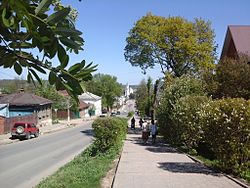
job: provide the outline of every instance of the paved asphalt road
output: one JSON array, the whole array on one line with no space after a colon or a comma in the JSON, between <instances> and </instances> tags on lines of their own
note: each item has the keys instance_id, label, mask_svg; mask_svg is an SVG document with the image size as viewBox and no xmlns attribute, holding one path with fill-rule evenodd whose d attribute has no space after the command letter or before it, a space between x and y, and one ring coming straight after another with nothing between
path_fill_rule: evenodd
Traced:
<instances>
[{"instance_id":1,"label":"paved asphalt road","mask_svg":"<svg viewBox=\"0 0 250 188\"><path fill-rule=\"evenodd\" d=\"M11 188L18 187L27 188L32 187L40 182L44 178L56 171L57 169L65 164L74 158L78 154L86 148L91 142L93 138L92 136L91 121L83 125L53 133L28 140L7 145L0 146L0 188Z\"/></svg>"}]
</instances>

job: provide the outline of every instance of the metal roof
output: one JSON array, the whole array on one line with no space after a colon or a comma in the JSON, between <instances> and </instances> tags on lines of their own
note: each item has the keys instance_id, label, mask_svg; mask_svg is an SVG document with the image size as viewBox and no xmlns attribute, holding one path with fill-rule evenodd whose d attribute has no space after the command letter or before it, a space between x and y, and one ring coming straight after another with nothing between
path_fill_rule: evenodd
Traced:
<instances>
[{"instance_id":1,"label":"metal roof","mask_svg":"<svg viewBox=\"0 0 250 188\"><path fill-rule=\"evenodd\" d=\"M39 96L33 94L22 92L18 92L20 93L9 94L4 96L0 98L0 104L4 104L8 103L11 106L39 106L48 104L52 104L52 101L49 100Z\"/></svg>"},{"instance_id":2,"label":"metal roof","mask_svg":"<svg viewBox=\"0 0 250 188\"><path fill-rule=\"evenodd\" d=\"M96 101L101 100L101 97L88 92L84 92L83 94L78 96L79 99L84 101L85 100Z\"/></svg>"},{"instance_id":3,"label":"metal roof","mask_svg":"<svg viewBox=\"0 0 250 188\"><path fill-rule=\"evenodd\" d=\"M230 25L228 27L226 35L222 52L221 57L224 57L228 55L230 49L235 48L237 54L242 53L250 55L250 25Z\"/></svg>"}]
</instances>

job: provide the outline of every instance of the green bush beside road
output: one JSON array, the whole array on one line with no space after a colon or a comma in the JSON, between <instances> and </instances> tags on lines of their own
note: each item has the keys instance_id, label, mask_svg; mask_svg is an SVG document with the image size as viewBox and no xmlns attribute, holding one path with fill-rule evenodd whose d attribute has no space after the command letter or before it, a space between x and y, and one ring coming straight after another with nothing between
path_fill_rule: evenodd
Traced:
<instances>
[{"instance_id":1,"label":"green bush beside road","mask_svg":"<svg viewBox=\"0 0 250 188\"><path fill-rule=\"evenodd\" d=\"M94 143L83 152L66 165L62 167L55 173L51 176L39 183L38 188L48 188L46 187L55 188L59 187L90 188L97 188L101 187L101 180L105 175L109 169L111 164L120 152L121 150L123 141L126 135L127 129L127 119L123 118L108 118L100 118L95 120L93 124L94 134L95 139Z\"/></svg>"},{"instance_id":2,"label":"green bush beside road","mask_svg":"<svg viewBox=\"0 0 250 188\"><path fill-rule=\"evenodd\" d=\"M94 146L96 147L96 152L105 152L114 147L119 147L121 143L121 142L125 137L127 130L127 119L123 118L117 118L107 117L105 118L100 118L95 120L92 125L95 134L94 137L96 138L94 142Z\"/></svg>"},{"instance_id":3,"label":"green bush beside road","mask_svg":"<svg viewBox=\"0 0 250 188\"><path fill-rule=\"evenodd\" d=\"M133 111L129 111L127 117L129 118L134 116L134 112Z\"/></svg>"},{"instance_id":4,"label":"green bush beside road","mask_svg":"<svg viewBox=\"0 0 250 188\"><path fill-rule=\"evenodd\" d=\"M180 136L180 132L176 129L179 129L180 127L179 123L175 120L179 118L178 112L174 109L177 108L176 102L177 103L183 97L185 97L189 95L192 96L205 96L205 94L203 90L202 82L190 76L182 76L184 77L173 79L169 78L169 82L165 85L167 85L164 91L162 98L160 102L161 103L157 109L157 117L159 126L159 130L160 132L169 143L174 144L179 144L181 140ZM182 122L185 123L187 122Z\"/></svg>"},{"instance_id":5,"label":"green bush beside road","mask_svg":"<svg viewBox=\"0 0 250 188\"><path fill-rule=\"evenodd\" d=\"M203 156L214 161L211 164L224 171L238 175L250 181L250 101L242 98L230 98L214 99L207 97L205 92L204 92L200 81L190 77L181 77L174 80L167 84L165 89L157 111L158 124L160 132L169 143L176 146L180 146L190 153Z\"/></svg>"},{"instance_id":6,"label":"green bush beside road","mask_svg":"<svg viewBox=\"0 0 250 188\"><path fill-rule=\"evenodd\" d=\"M220 166L222 169L227 171L241 174L241 173L245 174L248 169L249 172L250 166L250 101L239 98L232 99L228 98L229 99L224 99L216 100L209 102L200 114L203 124L204 138L205 142L209 145L211 149L215 154L217 159L219 160Z\"/></svg>"}]
</instances>

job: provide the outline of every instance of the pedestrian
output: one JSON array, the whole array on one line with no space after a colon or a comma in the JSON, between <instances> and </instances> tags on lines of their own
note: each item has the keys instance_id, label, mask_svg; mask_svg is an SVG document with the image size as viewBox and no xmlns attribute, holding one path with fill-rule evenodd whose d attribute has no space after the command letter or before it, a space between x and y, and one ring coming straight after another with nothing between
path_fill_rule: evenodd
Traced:
<instances>
[{"instance_id":1,"label":"pedestrian","mask_svg":"<svg viewBox=\"0 0 250 188\"><path fill-rule=\"evenodd\" d=\"M157 131L157 127L154 121L155 120L151 120L151 127L152 141L153 145L154 144L156 140Z\"/></svg>"},{"instance_id":2,"label":"pedestrian","mask_svg":"<svg viewBox=\"0 0 250 188\"><path fill-rule=\"evenodd\" d=\"M135 129L135 119L134 116L131 120L131 129Z\"/></svg>"},{"instance_id":3,"label":"pedestrian","mask_svg":"<svg viewBox=\"0 0 250 188\"><path fill-rule=\"evenodd\" d=\"M140 128L142 128L144 122L141 117L139 121Z\"/></svg>"},{"instance_id":4,"label":"pedestrian","mask_svg":"<svg viewBox=\"0 0 250 188\"><path fill-rule=\"evenodd\" d=\"M148 139L150 135L149 125L149 121L147 124L147 122L143 122L147 125L143 126L142 135L143 143L146 144Z\"/></svg>"}]
</instances>

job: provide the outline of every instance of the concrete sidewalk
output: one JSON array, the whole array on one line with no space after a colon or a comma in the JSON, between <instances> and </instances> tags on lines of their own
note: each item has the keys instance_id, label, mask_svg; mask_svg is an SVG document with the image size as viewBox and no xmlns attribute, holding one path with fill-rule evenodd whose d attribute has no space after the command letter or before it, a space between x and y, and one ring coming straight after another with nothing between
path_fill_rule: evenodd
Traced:
<instances>
[{"instance_id":1,"label":"concrete sidewalk","mask_svg":"<svg viewBox=\"0 0 250 188\"><path fill-rule=\"evenodd\" d=\"M140 132L138 130L133 133L128 134L124 144L123 150L117 170L113 185L113 188L238 188L243 187L223 175L223 174L214 172L201 164L193 161L189 157L162 143L157 142L154 146L151 144L151 137L146 145L142 143Z\"/></svg>"}]
</instances>

